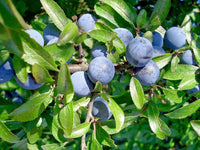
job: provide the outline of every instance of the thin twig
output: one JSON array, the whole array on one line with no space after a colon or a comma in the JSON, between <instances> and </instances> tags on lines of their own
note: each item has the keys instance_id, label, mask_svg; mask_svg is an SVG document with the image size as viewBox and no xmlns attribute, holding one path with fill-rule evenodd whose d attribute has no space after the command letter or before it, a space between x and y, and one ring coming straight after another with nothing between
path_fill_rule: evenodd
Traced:
<instances>
[{"instance_id":1,"label":"thin twig","mask_svg":"<svg viewBox=\"0 0 200 150\"><path fill-rule=\"evenodd\" d=\"M94 101L94 94L92 94L90 103L88 105L88 110L87 115L85 121L85 122L89 122L91 119L92 118L93 118L92 114L92 110ZM87 148L85 138L86 138L86 134L82 136L81 141L81 150L86 150Z\"/></svg>"}]
</instances>

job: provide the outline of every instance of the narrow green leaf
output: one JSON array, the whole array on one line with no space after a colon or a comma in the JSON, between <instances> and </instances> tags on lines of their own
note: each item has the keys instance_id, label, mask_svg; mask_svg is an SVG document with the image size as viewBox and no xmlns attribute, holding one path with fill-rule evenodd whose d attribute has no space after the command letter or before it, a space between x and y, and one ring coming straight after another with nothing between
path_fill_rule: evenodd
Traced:
<instances>
[{"instance_id":1,"label":"narrow green leaf","mask_svg":"<svg viewBox=\"0 0 200 150\"><path fill-rule=\"evenodd\" d=\"M27 143L27 148L30 150L39 150L37 146L37 144L31 144Z\"/></svg>"},{"instance_id":2,"label":"narrow green leaf","mask_svg":"<svg viewBox=\"0 0 200 150\"><path fill-rule=\"evenodd\" d=\"M198 85L200 83L197 81L197 77L196 74L190 74L192 75L185 76L180 83L178 87L179 90L186 90L191 89Z\"/></svg>"},{"instance_id":3,"label":"narrow green leaf","mask_svg":"<svg viewBox=\"0 0 200 150\"><path fill-rule=\"evenodd\" d=\"M124 44L119 37L117 37L112 41L113 43L113 45L116 49L117 54L121 54L125 52L126 50L126 48Z\"/></svg>"},{"instance_id":4,"label":"narrow green leaf","mask_svg":"<svg viewBox=\"0 0 200 150\"><path fill-rule=\"evenodd\" d=\"M94 133L95 135L94 130L92 134L93 135L91 135L89 140L87 144L87 150L103 150L102 146L95 137Z\"/></svg>"},{"instance_id":5,"label":"narrow green leaf","mask_svg":"<svg viewBox=\"0 0 200 150\"><path fill-rule=\"evenodd\" d=\"M172 72L171 69L168 68L164 74L163 78L165 79L174 80L180 80L186 77L187 76L192 75L190 74L195 74L195 71L199 68L197 67L192 65L178 64L176 69L175 72Z\"/></svg>"},{"instance_id":6,"label":"narrow green leaf","mask_svg":"<svg viewBox=\"0 0 200 150\"><path fill-rule=\"evenodd\" d=\"M44 83L53 82L54 81L49 73L47 69L46 69L40 65L38 64L34 64L32 67L32 72L33 76L37 82L38 83Z\"/></svg>"},{"instance_id":7,"label":"narrow green leaf","mask_svg":"<svg viewBox=\"0 0 200 150\"><path fill-rule=\"evenodd\" d=\"M147 13L145 9L144 9L140 10L140 11L137 17L136 24L137 22L137 27L141 27L145 25L146 24L147 14Z\"/></svg>"},{"instance_id":8,"label":"narrow green leaf","mask_svg":"<svg viewBox=\"0 0 200 150\"><path fill-rule=\"evenodd\" d=\"M62 126L61 128L59 121L59 116L60 108L58 107L59 103L59 101L56 101L56 102L53 109L53 117L51 127L52 134L53 136L58 142L63 143L66 141L66 140L63 135L64 133L62 129L61 130Z\"/></svg>"},{"instance_id":9,"label":"narrow green leaf","mask_svg":"<svg viewBox=\"0 0 200 150\"><path fill-rule=\"evenodd\" d=\"M40 0L41 3L45 10L52 20L55 25L62 31L63 31L66 25L71 22L71 20L67 18L64 12L61 8L55 1L51 0Z\"/></svg>"},{"instance_id":10,"label":"narrow green leaf","mask_svg":"<svg viewBox=\"0 0 200 150\"><path fill-rule=\"evenodd\" d=\"M187 105L175 110L175 111L165 114L167 117L174 119L182 119L187 117L194 113L199 109L200 105L200 99L197 100Z\"/></svg>"},{"instance_id":11,"label":"narrow green leaf","mask_svg":"<svg viewBox=\"0 0 200 150\"><path fill-rule=\"evenodd\" d=\"M117 133L116 129L115 120L111 119L109 120L108 120L104 122L101 123L101 127L109 134L115 134ZM127 116L126 118L125 116L124 125L123 123L122 129L123 129L133 124L133 121L139 116Z\"/></svg>"},{"instance_id":12,"label":"narrow green leaf","mask_svg":"<svg viewBox=\"0 0 200 150\"><path fill-rule=\"evenodd\" d=\"M58 144L54 143L55 144L46 144L41 146L42 150L63 150L63 147Z\"/></svg>"},{"instance_id":13,"label":"narrow green leaf","mask_svg":"<svg viewBox=\"0 0 200 150\"><path fill-rule=\"evenodd\" d=\"M102 95L103 98L108 101L108 105L115 119L115 123L116 127L115 125L116 129L116 132L118 132L122 129L124 122L125 118L124 113L123 111L115 101L108 95Z\"/></svg>"},{"instance_id":14,"label":"narrow green leaf","mask_svg":"<svg viewBox=\"0 0 200 150\"><path fill-rule=\"evenodd\" d=\"M101 144L111 147L115 147L116 146L114 142L111 138L111 137L102 127L97 124L96 127L96 137L100 144Z\"/></svg>"},{"instance_id":15,"label":"narrow green leaf","mask_svg":"<svg viewBox=\"0 0 200 150\"><path fill-rule=\"evenodd\" d=\"M164 21L168 14L171 6L171 0L158 0L155 5L154 9L151 15L150 20L153 20L157 15L159 18L161 23Z\"/></svg>"},{"instance_id":16,"label":"narrow green leaf","mask_svg":"<svg viewBox=\"0 0 200 150\"><path fill-rule=\"evenodd\" d=\"M9 130L11 129L8 129L6 125L4 123L0 122L0 136L4 142L5 141L11 143L16 143L20 141L20 139Z\"/></svg>"},{"instance_id":17,"label":"narrow green leaf","mask_svg":"<svg viewBox=\"0 0 200 150\"><path fill-rule=\"evenodd\" d=\"M1 33L0 36L0 40L2 40L4 45L9 52L14 54L20 57L21 57L23 53L23 49L21 40L18 32L14 30L7 27L0 23L0 29Z\"/></svg>"},{"instance_id":18,"label":"narrow green leaf","mask_svg":"<svg viewBox=\"0 0 200 150\"><path fill-rule=\"evenodd\" d=\"M143 109L142 108L145 102L145 99L143 89L140 83L136 78L132 77L130 81L130 86L129 84L130 90L130 92L132 100L137 108L139 109Z\"/></svg>"},{"instance_id":19,"label":"narrow green leaf","mask_svg":"<svg viewBox=\"0 0 200 150\"><path fill-rule=\"evenodd\" d=\"M19 56L14 55L12 62L13 61L12 65L13 63L13 67L15 71L15 73L18 79L23 83L25 83L27 80L28 72L27 74L26 68L26 64L23 60L18 57Z\"/></svg>"},{"instance_id":20,"label":"narrow green leaf","mask_svg":"<svg viewBox=\"0 0 200 150\"><path fill-rule=\"evenodd\" d=\"M74 89L72 84L70 72L68 68L68 65L65 63L61 65L59 75L58 73L57 88L57 92L60 94L64 94L65 96L63 100L64 105L65 104L68 103L73 99L74 93Z\"/></svg>"},{"instance_id":21,"label":"narrow green leaf","mask_svg":"<svg viewBox=\"0 0 200 150\"><path fill-rule=\"evenodd\" d=\"M36 93L25 103L20 106L11 113L10 116L13 120L18 121L24 122L33 120L39 116L46 108L52 100L52 91L50 90L40 94Z\"/></svg>"},{"instance_id":22,"label":"narrow green leaf","mask_svg":"<svg viewBox=\"0 0 200 150\"><path fill-rule=\"evenodd\" d=\"M177 90L178 89L167 89L163 88L164 95L166 99L170 100L176 103L181 103L183 101L185 94L185 92Z\"/></svg>"},{"instance_id":23,"label":"narrow green leaf","mask_svg":"<svg viewBox=\"0 0 200 150\"><path fill-rule=\"evenodd\" d=\"M170 53L166 53L166 54L152 58L154 59L151 60L155 61L159 68L160 69L161 69L167 65L171 60L172 56Z\"/></svg>"},{"instance_id":24,"label":"narrow green leaf","mask_svg":"<svg viewBox=\"0 0 200 150\"><path fill-rule=\"evenodd\" d=\"M75 51L74 45L69 43L65 44L67 45L61 46L57 46L56 44L52 44L44 47L45 50L53 57L54 61L58 61L62 64L67 62L72 56Z\"/></svg>"},{"instance_id":25,"label":"narrow green leaf","mask_svg":"<svg viewBox=\"0 0 200 150\"><path fill-rule=\"evenodd\" d=\"M133 7L127 4L125 1L121 0L103 0L101 1L105 3L114 9L122 18L131 24L135 23L136 21L137 15Z\"/></svg>"},{"instance_id":26,"label":"narrow green leaf","mask_svg":"<svg viewBox=\"0 0 200 150\"><path fill-rule=\"evenodd\" d=\"M78 35L78 36L74 38L74 42L77 44L79 44L83 42L87 37L87 33L85 32L82 33Z\"/></svg>"},{"instance_id":27,"label":"narrow green leaf","mask_svg":"<svg viewBox=\"0 0 200 150\"><path fill-rule=\"evenodd\" d=\"M57 45L60 46L64 45L75 38L78 34L78 28L76 24L72 23L68 23L65 27L63 31L61 33L57 42Z\"/></svg>"},{"instance_id":28,"label":"narrow green leaf","mask_svg":"<svg viewBox=\"0 0 200 150\"><path fill-rule=\"evenodd\" d=\"M42 130L37 128L35 128L29 131L27 131L27 137L29 141L29 143L33 144L37 142L39 139L40 141L40 137L42 133Z\"/></svg>"},{"instance_id":29,"label":"narrow green leaf","mask_svg":"<svg viewBox=\"0 0 200 150\"><path fill-rule=\"evenodd\" d=\"M175 71L180 60L179 59L177 56L174 56L171 61L171 72L175 72Z\"/></svg>"},{"instance_id":30,"label":"narrow green leaf","mask_svg":"<svg viewBox=\"0 0 200 150\"><path fill-rule=\"evenodd\" d=\"M116 37L117 37L117 33L108 31L107 30L97 29L93 29L95 30L91 30L89 33L90 36L95 39L101 42L105 42L104 43L108 42L112 40Z\"/></svg>"},{"instance_id":31,"label":"narrow green leaf","mask_svg":"<svg viewBox=\"0 0 200 150\"><path fill-rule=\"evenodd\" d=\"M57 68L55 63L51 55L46 51L34 40L30 38L28 34L24 32L20 32L21 38L22 36L22 41L24 49L24 53L22 57L24 60L26 62L32 65L36 64L35 63L39 64L47 69L48 69L52 70L57 71Z\"/></svg>"},{"instance_id":32,"label":"narrow green leaf","mask_svg":"<svg viewBox=\"0 0 200 150\"><path fill-rule=\"evenodd\" d=\"M78 110L80 107L86 107L90 101L90 98L84 97L78 100L73 103L73 110L74 112Z\"/></svg>"},{"instance_id":33,"label":"narrow green leaf","mask_svg":"<svg viewBox=\"0 0 200 150\"><path fill-rule=\"evenodd\" d=\"M67 135L65 132L64 137L69 138L77 138L82 136L88 132L90 128L90 122L86 122L84 123L83 123L79 125L73 129L71 135Z\"/></svg>"},{"instance_id":34,"label":"narrow green leaf","mask_svg":"<svg viewBox=\"0 0 200 150\"><path fill-rule=\"evenodd\" d=\"M105 24L101 22L96 22L95 25L95 29L101 29L109 31L111 31L112 33L113 29L112 28Z\"/></svg>"},{"instance_id":35,"label":"narrow green leaf","mask_svg":"<svg viewBox=\"0 0 200 150\"><path fill-rule=\"evenodd\" d=\"M190 121L190 123L193 129L194 129L198 136L200 136L200 120L194 120Z\"/></svg>"},{"instance_id":36,"label":"narrow green leaf","mask_svg":"<svg viewBox=\"0 0 200 150\"><path fill-rule=\"evenodd\" d=\"M194 34L193 35L191 43L192 51L193 49L194 56L196 59L199 65L200 63L200 37L198 35Z\"/></svg>"},{"instance_id":37,"label":"narrow green leaf","mask_svg":"<svg viewBox=\"0 0 200 150\"><path fill-rule=\"evenodd\" d=\"M11 4L11 0L0 0L0 13L3 19L4 23L8 26L12 28L16 28L17 29L22 28L22 27L13 13L9 5L10 2Z\"/></svg>"},{"instance_id":38,"label":"narrow green leaf","mask_svg":"<svg viewBox=\"0 0 200 150\"><path fill-rule=\"evenodd\" d=\"M148 29L149 31L153 31L158 28L161 24L161 23L160 19L158 15L157 14L154 18L149 21L149 25Z\"/></svg>"},{"instance_id":39,"label":"narrow green leaf","mask_svg":"<svg viewBox=\"0 0 200 150\"><path fill-rule=\"evenodd\" d=\"M152 44L153 39L153 35L151 31L148 31L144 33L143 37L147 38Z\"/></svg>"},{"instance_id":40,"label":"narrow green leaf","mask_svg":"<svg viewBox=\"0 0 200 150\"><path fill-rule=\"evenodd\" d=\"M94 88L92 92L97 92L98 93L102 92L102 86L101 82L97 81Z\"/></svg>"},{"instance_id":41,"label":"narrow green leaf","mask_svg":"<svg viewBox=\"0 0 200 150\"><path fill-rule=\"evenodd\" d=\"M149 101L148 110L148 119L151 130L155 133L158 138L163 139L165 138L165 135L169 135L169 129L165 123L159 118L159 111L157 106L152 100L150 103Z\"/></svg>"},{"instance_id":42,"label":"narrow green leaf","mask_svg":"<svg viewBox=\"0 0 200 150\"><path fill-rule=\"evenodd\" d=\"M60 110L59 115L59 121L61 125L67 134L68 135L70 135L72 133L73 123L73 104L71 101L70 103L66 105Z\"/></svg>"},{"instance_id":43,"label":"narrow green leaf","mask_svg":"<svg viewBox=\"0 0 200 150\"><path fill-rule=\"evenodd\" d=\"M8 50L0 50L0 65L1 65L8 59L10 55Z\"/></svg>"}]
</instances>

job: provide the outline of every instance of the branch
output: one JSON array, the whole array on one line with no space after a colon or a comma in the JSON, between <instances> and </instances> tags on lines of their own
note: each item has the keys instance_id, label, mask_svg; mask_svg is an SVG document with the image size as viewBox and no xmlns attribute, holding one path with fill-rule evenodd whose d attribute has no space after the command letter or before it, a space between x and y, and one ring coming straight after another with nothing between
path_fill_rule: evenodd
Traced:
<instances>
[{"instance_id":1,"label":"branch","mask_svg":"<svg viewBox=\"0 0 200 150\"><path fill-rule=\"evenodd\" d=\"M69 64L68 67L70 71L70 73L73 73L79 71L87 71L89 66L89 64L87 63L82 63L80 64Z\"/></svg>"},{"instance_id":2,"label":"branch","mask_svg":"<svg viewBox=\"0 0 200 150\"><path fill-rule=\"evenodd\" d=\"M87 115L85 121L85 122L89 122L92 117L93 119L92 112L94 100L94 96L92 93L90 104L89 102ZM81 141L81 150L86 150L87 148L85 140L86 136L86 134L82 136Z\"/></svg>"}]
</instances>

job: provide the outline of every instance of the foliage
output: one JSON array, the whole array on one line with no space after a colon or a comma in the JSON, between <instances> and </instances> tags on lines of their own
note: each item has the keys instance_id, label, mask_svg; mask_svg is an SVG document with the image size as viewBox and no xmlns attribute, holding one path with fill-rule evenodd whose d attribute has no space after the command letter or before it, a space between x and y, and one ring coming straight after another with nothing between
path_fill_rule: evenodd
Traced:
<instances>
[{"instance_id":1,"label":"foliage","mask_svg":"<svg viewBox=\"0 0 200 150\"><path fill-rule=\"evenodd\" d=\"M4 149L31 149L84 149L86 145L88 149L168 149L172 148L179 149L183 148L190 149L196 149L200 148L199 140L200 130L199 118L200 92L190 94L188 91L200 84L199 66L200 62L200 49L199 24L200 20L199 5L196 1L154 0L97 0L93 1L75 0L45 0L35 1L30 5L28 0L22 1L0 0L0 65L4 63L8 58L12 59L16 76L24 83L27 79L27 75L31 73L38 83L45 83L42 87L36 90L25 90L16 83L14 77L7 82L0 84L0 136L1 140L0 147ZM152 32L157 31L163 36L166 30L173 26L178 26L185 30L187 41L185 46L174 51L164 46L167 53L153 58L160 70L160 76L157 82L150 86L142 86L138 80L134 77L136 68L128 64L125 56L126 48L124 44L113 29L121 27L128 29L133 33L134 37L139 37L142 32L147 39L152 42L153 36ZM95 87L89 96L79 97L75 95L71 78L72 73L78 71L87 71L91 59L91 49L95 43L100 43L106 46L109 53L107 57L114 63L116 71L113 80L107 85L103 85L99 82L95 83ZM61 33L56 44L41 46L28 35L24 30L32 28L42 33L46 25L50 22L54 23ZM91 117L92 104L96 96L101 96L106 100L113 115L112 119L102 122L98 122L98 118ZM77 27L77 20L81 14L90 12L97 18L94 29L88 32L83 32ZM183 51L191 49L194 55L194 65L181 64L179 59ZM21 105L13 102L13 93L17 93L24 101ZM73 59L68 64L66 63L73 54Z\"/></svg>"}]
</instances>

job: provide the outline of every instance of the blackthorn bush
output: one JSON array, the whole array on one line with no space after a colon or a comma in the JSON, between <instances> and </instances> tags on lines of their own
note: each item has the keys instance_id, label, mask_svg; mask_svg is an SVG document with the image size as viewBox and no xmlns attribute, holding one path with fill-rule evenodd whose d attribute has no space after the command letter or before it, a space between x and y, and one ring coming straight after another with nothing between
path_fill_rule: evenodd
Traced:
<instances>
[{"instance_id":1,"label":"blackthorn bush","mask_svg":"<svg viewBox=\"0 0 200 150\"><path fill-rule=\"evenodd\" d=\"M115 27L114 32L117 32L117 35L122 41L125 45L127 48L128 43L135 37L133 35L128 29L124 28L116 28Z\"/></svg>"},{"instance_id":2,"label":"blackthorn bush","mask_svg":"<svg viewBox=\"0 0 200 150\"><path fill-rule=\"evenodd\" d=\"M186 36L185 32L182 28L178 27L172 27L170 28L169 28L166 32L164 36L164 43L167 47L172 49L175 50L180 48L185 45L186 41Z\"/></svg>"},{"instance_id":3,"label":"blackthorn bush","mask_svg":"<svg viewBox=\"0 0 200 150\"><path fill-rule=\"evenodd\" d=\"M10 59L9 59L3 63L0 67L0 83L4 83L8 81L14 76L14 72L12 64L12 60Z\"/></svg>"},{"instance_id":4,"label":"blackthorn bush","mask_svg":"<svg viewBox=\"0 0 200 150\"><path fill-rule=\"evenodd\" d=\"M183 53L180 58L180 59L183 64L187 64L192 65L194 64L193 58L193 54L191 50L185 50L187 51L183 51Z\"/></svg>"},{"instance_id":5,"label":"blackthorn bush","mask_svg":"<svg viewBox=\"0 0 200 150\"><path fill-rule=\"evenodd\" d=\"M45 42L47 43L51 40L55 38L58 38L60 34L61 31L53 24L55 23L48 23L50 24L46 24L48 25L44 28L43 35Z\"/></svg>"},{"instance_id":6,"label":"blackthorn bush","mask_svg":"<svg viewBox=\"0 0 200 150\"><path fill-rule=\"evenodd\" d=\"M99 81L104 85L109 83L113 78L115 74L115 68L113 64L108 58L104 57L97 57L95 58L90 62L88 70L88 75L90 80L94 83L97 83L95 82Z\"/></svg>"},{"instance_id":7,"label":"blackthorn bush","mask_svg":"<svg viewBox=\"0 0 200 150\"><path fill-rule=\"evenodd\" d=\"M78 20L78 25L79 29L83 29L84 32L90 31L90 30L94 29L95 25L95 23L97 20L92 14L86 13L87 14L83 14Z\"/></svg>"},{"instance_id":8,"label":"blackthorn bush","mask_svg":"<svg viewBox=\"0 0 200 150\"><path fill-rule=\"evenodd\" d=\"M154 33L153 31L153 38L152 45L154 46L163 47L163 39L160 33L155 31Z\"/></svg>"},{"instance_id":9,"label":"blackthorn bush","mask_svg":"<svg viewBox=\"0 0 200 150\"><path fill-rule=\"evenodd\" d=\"M160 73L160 71L156 63L152 60L151 60L142 68L138 68L138 72L137 72L135 77L139 80L142 85L149 86L153 84L158 80Z\"/></svg>"},{"instance_id":10,"label":"blackthorn bush","mask_svg":"<svg viewBox=\"0 0 200 150\"><path fill-rule=\"evenodd\" d=\"M74 88L74 91L77 96L82 96L80 97L88 96L90 94L94 87L93 83L89 80L87 73L83 71L80 71L73 73L71 76L72 83Z\"/></svg>"},{"instance_id":11,"label":"blackthorn bush","mask_svg":"<svg viewBox=\"0 0 200 150\"><path fill-rule=\"evenodd\" d=\"M45 84L41 83L42 84L37 83L33 76L31 75L33 74L28 74L27 79L28 80L24 83L21 82L17 77L16 75L15 78L15 79L19 86L20 86L25 89L30 90L35 90L43 86Z\"/></svg>"},{"instance_id":12,"label":"blackthorn bush","mask_svg":"<svg viewBox=\"0 0 200 150\"><path fill-rule=\"evenodd\" d=\"M42 46L44 46L44 40L41 34L37 31L33 29L28 29L24 31L29 34L29 36L35 40L36 42Z\"/></svg>"},{"instance_id":13,"label":"blackthorn bush","mask_svg":"<svg viewBox=\"0 0 200 150\"><path fill-rule=\"evenodd\" d=\"M126 50L126 57L129 63L134 66L137 67L141 67L145 66L152 57L153 53L153 48L151 42L147 39L143 37L139 37L132 39L129 43Z\"/></svg>"},{"instance_id":14,"label":"blackthorn bush","mask_svg":"<svg viewBox=\"0 0 200 150\"><path fill-rule=\"evenodd\" d=\"M94 101L93 106L92 113L94 117L96 117L101 118L97 121L105 121L110 119L112 115L112 113L109 108L108 105L107 101L101 97L96 97Z\"/></svg>"}]
</instances>

